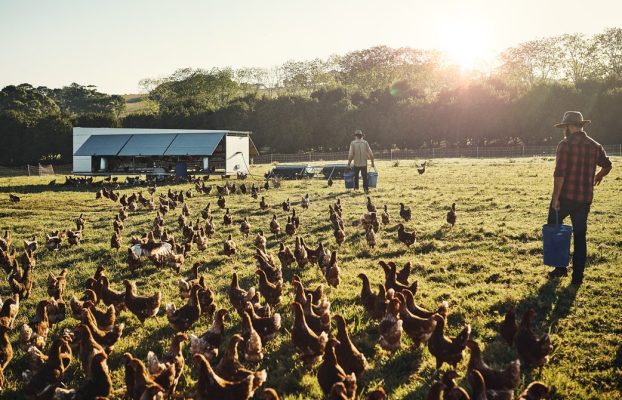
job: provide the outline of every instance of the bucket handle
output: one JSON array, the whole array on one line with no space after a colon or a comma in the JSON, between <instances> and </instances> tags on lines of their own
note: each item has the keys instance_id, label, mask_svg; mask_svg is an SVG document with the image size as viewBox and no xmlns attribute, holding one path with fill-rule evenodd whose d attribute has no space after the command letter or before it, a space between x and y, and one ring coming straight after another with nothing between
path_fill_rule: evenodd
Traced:
<instances>
[{"instance_id":1,"label":"bucket handle","mask_svg":"<svg viewBox=\"0 0 622 400\"><path fill-rule=\"evenodd\" d=\"M559 225L558 210L559 209L555 209L556 221L556 225Z\"/></svg>"}]
</instances>

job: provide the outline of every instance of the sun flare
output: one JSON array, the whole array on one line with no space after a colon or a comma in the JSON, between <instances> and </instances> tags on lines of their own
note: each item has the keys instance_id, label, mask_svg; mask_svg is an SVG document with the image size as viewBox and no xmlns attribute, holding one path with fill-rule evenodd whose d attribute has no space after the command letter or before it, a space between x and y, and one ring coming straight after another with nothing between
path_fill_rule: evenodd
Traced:
<instances>
[{"instance_id":1,"label":"sun flare","mask_svg":"<svg viewBox=\"0 0 622 400\"><path fill-rule=\"evenodd\" d=\"M478 28L477 21L473 21L464 19L449 21L441 29L441 39L440 50L444 52L451 62L466 70L472 70L477 68L485 60L490 50L486 47L488 42L485 33Z\"/></svg>"}]
</instances>

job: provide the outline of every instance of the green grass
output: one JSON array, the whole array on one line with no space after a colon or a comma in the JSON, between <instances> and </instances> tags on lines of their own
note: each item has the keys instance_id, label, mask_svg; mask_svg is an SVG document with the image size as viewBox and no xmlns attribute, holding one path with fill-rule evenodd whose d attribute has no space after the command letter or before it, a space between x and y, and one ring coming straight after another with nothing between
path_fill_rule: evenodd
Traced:
<instances>
[{"instance_id":1,"label":"green grass","mask_svg":"<svg viewBox=\"0 0 622 400\"><path fill-rule=\"evenodd\" d=\"M379 163L379 188L371 193L377 208L387 204L393 219L390 225L381 227L376 249L367 248L363 231L351 224L365 211L365 196L344 190L340 180L330 189L323 180L285 181L281 189L262 193L274 209L263 212L250 196L231 196L226 199L237 220L248 215L254 231L268 228L271 215L275 212L284 226L284 213L278 205L288 197L295 203L307 192L312 200L310 210L301 210L301 234L314 247L322 239L331 249L336 247L328 219L328 206L338 198L343 202L347 240L338 251L343 283L336 289L326 289L333 313L345 315L355 344L366 355L370 366L359 383L363 393L383 385L393 399L423 399L435 376L434 360L426 348L414 349L406 336L402 338L402 350L390 355L377 346L377 323L370 321L357 301L360 288L359 271L367 272L373 285L385 281L377 260L413 261L413 277L419 281L418 301L430 309L445 299L449 302L448 334L456 334L466 321L473 326L473 337L483 345L485 360L497 368L518 357L515 349L506 346L494 329L509 302L517 302L520 316L528 304L536 307L538 314L533 327L537 334L551 332L555 349L549 363L541 371L523 370L521 389L536 378L557 387L557 399L620 399L622 386L622 319L621 217L622 172L617 166L597 189L588 228L588 262L584 285L577 291L569 287L569 277L557 282L547 281L541 259L541 225L545 222L552 185L553 159L532 158L511 160L433 160L425 174L419 177L411 160L394 167L389 163ZM115 289L121 289L123 278L135 279L142 295L162 289L163 303L172 302L181 305L174 272L148 265L133 277L124 261L124 251L117 254L109 248L113 217L119 207L106 199L95 200L93 190L46 186L49 178L0 178L0 229L9 229L19 250L23 239L35 233L42 245L44 234L55 229L74 228L74 219L83 211L87 222L83 245L55 253L38 250L34 288L30 299L22 304L16 324L20 326L33 316L35 303L45 298L48 271L58 272L64 267L69 268L68 296L81 293L83 283L99 265L104 265ZM235 224L230 230L222 227L222 214L213 195L191 198L188 202L194 220L208 201L212 203L218 230L206 252L193 252L183 268L184 275L195 261L207 262L210 269L202 271L210 287L217 293L217 306L230 308L227 293L232 271L239 271L243 288L256 284L251 237L244 240ZM276 388L283 399L320 399L321 391L313 372L305 372L289 340L292 318L288 305L292 299L291 286L286 284L287 294L278 310L283 317L283 328L277 339L267 344L263 366L268 372L267 386ZM116 390L123 387L122 353L128 351L144 360L149 349L161 354L174 334L162 312L157 319L149 319L143 327L132 314L123 313L118 320L126 323L126 332L108 360ZM19 377L28 361L17 345L17 332L12 333L15 356L7 371L7 383L3 395L21 399ZM418 243L410 249L396 242L399 202L411 205L414 219L405 226L418 231ZM123 235L126 245L130 236L145 233L156 213L143 211L129 215ZM306 286L324 282L316 266L298 271L295 266L283 272L288 282L294 273L300 274ZM221 254L221 241L230 231L242 251L231 260ZM76 358L64 379L68 387L76 386L85 378ZM178 389L185 394L191 393L197 376L191 362ZM446 228L445 215L451 203L457 202L458 221L453 231ZM178 237L182 234L176 224L180 208L166 218L168 229ZM240 331L240 322L235 312L227 325L227 335ZM204 316L190 332L201 334L212 322ZM51 331L51 340L63 329L77 323L70 317ZM17 205L9 204L7 192L20 193L23 200ZM269 166L254 167L252 173L260 177ZM3 298L11 292L6 281L0 287ZM278 243L269 239L269 251L276 254ZM466 360L459 365L459 373L464 377ZM282 238L293 250L293 238ZM173 189L189 189L191 185L180 185Z\"/></svg>"}]
</instances>

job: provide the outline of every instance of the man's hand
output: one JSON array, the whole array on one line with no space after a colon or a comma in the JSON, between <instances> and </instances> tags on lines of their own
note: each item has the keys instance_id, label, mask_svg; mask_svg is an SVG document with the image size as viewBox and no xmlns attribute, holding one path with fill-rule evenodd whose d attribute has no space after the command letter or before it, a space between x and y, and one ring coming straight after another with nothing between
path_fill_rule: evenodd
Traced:
<instances>
[{"instance_id":1,"label":"man's hand","mask_svg":"<svg viewBox=\"0 0 622 400\"><path fill-rule=\"evenodd\" d=\"M560 208L560 200L558 199L552 199L551 203L551 207L556 210L559 210Z\"/></svg>"},{"instance_id":2,"label":"man's hand","mask_svg":"<svg viewBox=\"0 0 622 400\"><path fill-rule=\"evenodd\" d=\"M373 160L371 162L371 167L374 168L375 168L375 164Z\"/></svg>"},{"instance_id":3,"label":"man's hand","mask_svg":"<svg viewBox=\"0 0 622 400\"><path fill-rule=\"evenodd\" d=\"M599 172L595 175L594 184L595 186L600 184L602 180L604 177L604 175Z\"/></svg>"},{"instance_id":4,"label":"man's hand","mask_svg":"<svg viewBox=\"0 0 622 400\"><path fill-rule=\"evenodd\" d=\"M347 169L350 169L351 168L351 164L352 163L348 162L347 167Z\"/></svg>"}]
</instances>

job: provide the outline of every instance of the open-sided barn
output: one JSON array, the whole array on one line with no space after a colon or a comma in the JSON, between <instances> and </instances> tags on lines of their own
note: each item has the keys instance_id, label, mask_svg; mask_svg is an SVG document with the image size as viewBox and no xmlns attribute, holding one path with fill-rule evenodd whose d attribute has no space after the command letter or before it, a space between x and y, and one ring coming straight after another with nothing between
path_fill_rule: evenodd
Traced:
<instances>
[{"instance_id":1,"label":"open-sided barn","mask_svg":"<svg viewBox=\"0 0 622 400\"><path fill-rule=\"evenodd\" d=\"M250 137L251 132L220 130L156 129L122 128L87 128L75 127L73 131L73 172L77 174L93 175L104 174L162 174L191 172L196 173L234 174L238 172L247 173L252 157L257 154L257 150Z\"/></svg>"}]
</instances>

